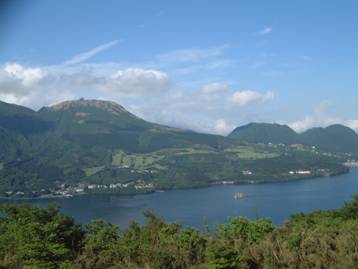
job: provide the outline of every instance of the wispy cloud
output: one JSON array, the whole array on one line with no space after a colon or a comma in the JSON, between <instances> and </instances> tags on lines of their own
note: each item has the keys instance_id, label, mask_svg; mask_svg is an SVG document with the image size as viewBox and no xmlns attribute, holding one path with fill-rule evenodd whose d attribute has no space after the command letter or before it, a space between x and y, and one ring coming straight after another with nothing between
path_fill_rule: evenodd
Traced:
<instances>
[{"instance_id":1,"label":"wispy cloud","mask_svg":"<svg viewBox=\"0 0 358 269\"><path fill-rule=\"evenodd\" d=\"M271 33L272 33L273 29L272 27L265 27L265 28L255 33L257 35L267 35Z\"/></svg>"},{"instance_id":2,"label":"wispy cloud","mask_svg":"<svg viewBox=\"0 0 358 269\"><path fill-rule=\"evenodd\" d=\"M158 55L157 58L160 62L167 63L187 63L198 62L206 59L213 58L220 56L223 54L225 49L229 48L229 45L224 45L222 46L203 49L201 48L196 48L182 49L176 50L166 53Z\"/></svg>"},{"instance_id":3,"label":"wispy cloud","mask_svg":"<svg viewBox=\"0 0 358 269\"><path fill-rule=\"evenodd\" d=\"M116 45L121 42L123 42L120 40L115 40L108 43L103 44L92 49L86 52L79 54L64 62L65 65L71 65L80 63L85 61L89 59L95 55Z\"/></svg>"}]
</instances>

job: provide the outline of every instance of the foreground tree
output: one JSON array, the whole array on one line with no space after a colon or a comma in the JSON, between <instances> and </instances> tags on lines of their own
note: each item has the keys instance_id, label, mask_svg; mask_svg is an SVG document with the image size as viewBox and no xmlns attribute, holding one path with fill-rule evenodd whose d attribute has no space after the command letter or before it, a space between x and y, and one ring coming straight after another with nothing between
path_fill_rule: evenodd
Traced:
<instances>
[{"instance_id":1,"label":"foreground tree","mask_svg":"<svg viewBox=\"0 0 358 269\"><path fill-rule=\"evenodd\" d=\"M59 208L55 206L51 206L47 208L41 208L24 205L17 206L13 205L0 205L1 212L0 227L0 250L1 266L5 268L20 268L24 267L43 268L49 268L68 267L77 256L82 246L85 233L80 225L76 224L72 218L65 216L59 214Z\"/></svg>"},{"instance_id":2,"label":"foreground tree","mask_svg":"<svg viewBox=\"0 0 358 269\"><path fill-rule=\"evenodd\" d=\"M146 222L143 226L133 222L127 229L120 231L118 227L101 220L94 221L90 224L83 227L75 223L72 218L61 215L57 206L42 208L26 205L0 205L0 268L58 268L103 269L107 268L156 269L273 269L351 269L358 268L358 198L354 197L352 202L345 204L341 209L315 212L307 215L301 213L293 215L289 221L281 227L274 226L271 221L266 219L251 221L245 218L230 218L227 224L220 225L214 230L201 231L190 228L184 228L177 224L165 222L151 212L145 212Z\"/></svg>"}]
</instances>

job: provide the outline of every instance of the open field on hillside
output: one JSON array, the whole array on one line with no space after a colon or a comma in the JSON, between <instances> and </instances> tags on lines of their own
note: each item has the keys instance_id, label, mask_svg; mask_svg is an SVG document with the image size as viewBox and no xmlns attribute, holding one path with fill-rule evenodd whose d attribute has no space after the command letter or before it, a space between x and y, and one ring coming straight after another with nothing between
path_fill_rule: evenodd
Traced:
<instances>
[{"instance_id":1,"label":"open field on hillside","mask_svg":"<svg viewBox=\"0 0 358 269\"><path fill-rule=\"evenodd\" d=\"M254 160L258 159L262 159L278 157L280 154L272 152L270 152L250 146L238 146L231 148L225 149L225 152L230 153L234 153L236 158L239 159Z\"/></svg>"}]
</instances>

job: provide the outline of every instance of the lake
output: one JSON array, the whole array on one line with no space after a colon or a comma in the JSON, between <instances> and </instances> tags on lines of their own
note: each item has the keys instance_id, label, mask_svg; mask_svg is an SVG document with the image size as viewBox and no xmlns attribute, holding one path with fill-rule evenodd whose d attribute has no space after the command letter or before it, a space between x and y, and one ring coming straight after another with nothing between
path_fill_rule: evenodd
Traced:
<instances>
[{"instance_id":1,"label":"lake","mask_svg":"<svg viewBox=\"0 0 358 269\"><path fill-rule=\"evenodd\" d=\"M229 216L243 216L253 219L265 217L271 218L275 224L282 225L293 213L302 212L308 213L315 210L336 208L341 206L345 201L349 201L353 194L358 194L358 168L354 168L350 173L334 177L326 177L288 182L283 182L259 184L229 185L221 185L198 189L176 190L158 193L130 196L108 195L87 195L69 198L34 200L25 200L29 203L42 206L54 202L61 204L63 213L73 216L78 222L87 223L94 219L104 219L125 228L133 220L142 223L144 219L142 213L148 209L156 212L167 221L175 221L186 226L192 226L200 229L207 225L212 226L219 223L225 223ZM245 196L241 199L235 200L233 196L235 192L242 192ZM13 203L20 203L20 201L9 201Z\"/></svg>"}]
</instances>

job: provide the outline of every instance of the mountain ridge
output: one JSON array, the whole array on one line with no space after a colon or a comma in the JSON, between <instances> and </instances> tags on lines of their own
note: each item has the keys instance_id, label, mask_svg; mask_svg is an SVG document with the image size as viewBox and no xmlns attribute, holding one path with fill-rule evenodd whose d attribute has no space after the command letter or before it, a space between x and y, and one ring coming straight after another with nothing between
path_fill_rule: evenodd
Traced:
<instances>
[{"instance_id":1,"label":"mountain ridge","mask_svg":"<svg viewBox=\"0 0 358 269\"><path fill-rule=\"evenodd\" d=\"M289 126L275 123L251 123L235 128L228 136L241 142L256 143L290 144L301 144L320 147L322 150L348 152L358 152L358 134L353 129L341 124L333 124L326 127L317 127L311 128L301 133L296 132L291 128Z\"/></svg>"}]
</instances>

